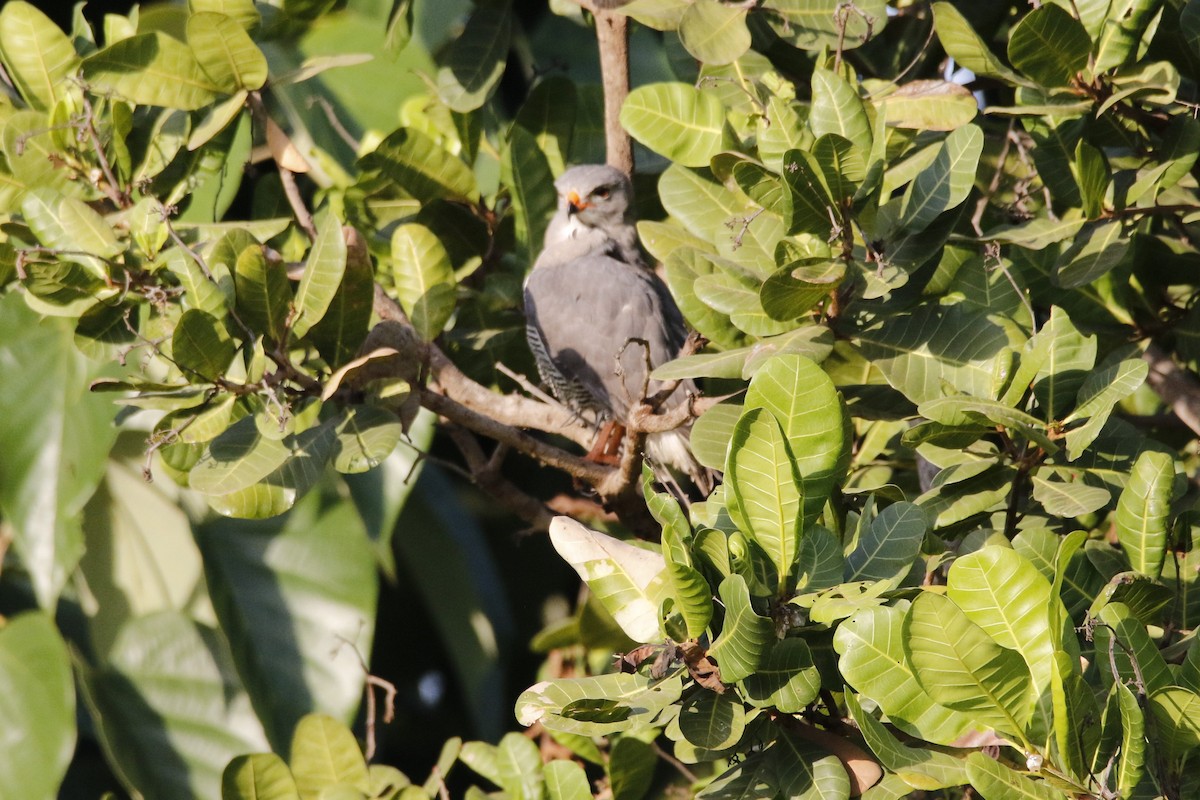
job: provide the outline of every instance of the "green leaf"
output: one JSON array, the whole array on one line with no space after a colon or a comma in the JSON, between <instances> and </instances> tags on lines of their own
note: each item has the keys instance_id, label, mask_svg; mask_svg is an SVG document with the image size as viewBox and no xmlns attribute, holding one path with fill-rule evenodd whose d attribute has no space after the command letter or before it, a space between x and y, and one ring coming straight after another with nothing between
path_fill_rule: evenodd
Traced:
<instances>
[{"instance_id":1,"label":"green leaf","mask_svg":"<svg viewBox=\"0 0 1200 800\"><path fill-rule=\"evenodd\" d=\"M103 663L93 670L80 665L81 685L108 761L121 773L124 784L145 797L220 797L223 770L236 755L269 751L269 745L228 660L228 645L216 630L199 625L179 612L165 611L131 619L122 626Z\"/></svg>"},{"instance_id":2,"label":"green leaf","mask_svg":"<svg viewBox=\"0 0 1200 800\"><path fill-rule=\"evenodd\" d=\"M21 210L26 222L41 244L49 248L66 251L62 256L67 260L81 264L97 277L106 278L108 274L105 264L105 259L111 259L124 252L124 247L118 240L111 225L85 203L75 198L62 196L51 189L33 189L26 194L21 205Z\"/></svg>"},{"instance_id":3,"label":"green leaf","mask_svg":"<svg viewBox=\"0 0 1200 800\"><path fill-rule=\"evenodd\" d=\"M233 93L240 90L254 91L262 88L268 76L267 60L238 21L224 14L207 12L198 12L191 15L187 22L187 40L201 69L223 93Z\"/></svg>"},{"instance_id":4,"label":"green leaf","mask_svg":"<svg viewBox=\"0 0 1200 800\"><path fill-rule=\"evenodd\" d=\"M967 783L966 766L963 760L932 749L913 747L902 744L883 724L863 709L857 697L848 690L844 695L844 703L868 745L886 769L899 775L910 788L927 791L961 785Z\"/></svg>"},{"instance_id":5,"label":"green leaf","mask_svg":"<svg viewBox=\"0 0 1200 800\"><path fill-rule=\"evenodd\" d=\"M272 752L237 756L226 767L222 777L221 794L222 800L299 800L299 793L291 773L281 758Z\"/></svg>"},{"instance_id":6,"label":"green leaf","mask_svg":"<svg viewBox=\"0 0 1200 800\"><path fill-rule=\"evenodd\" d=\"M824 46L832 52L834 48L853 49L868 41L871 34L878 34L888 22L886 3L881 0L860 0L851 8L847 8L837 0L767 0L761 5L776 32L793 46L805 50L819 51ZM782 24L775 22L774 16L779 15Z\"/></svg>"},{"instance_id":7,"label":"green leaf","mask_svg":"<svg viewBox=\"0 0 1200 800\"><path fill-rule=\"evenodd\" d=\"M964 395L948 395L923 402L918 407L918 412L929 419L950 427L964 427L974 424L991 424L1005 428L1037 443L1050 453L1056 451L1057 447L1048 437L1043 423L1031 415L995 400L976 398Z\"/></svg>"},{"instance_id":8,"label":"green leaf","mask_svg":"<svg viewBox=\"0 0 1200 800\"><path fill-rule=\"evenodd\" d=\"M303 336L316 324L322 320L341 284L347 261L347 249L340 221L335 213L329 212L322 221L317 236L308 255L294 302L297 313L292 325L292 334L297 337Z\"/></svg>"},{"instance_id":9,"label":"green leaf","mask_svg":"<svg viewBox=\"0 0 1200 800\"><path fill-rule=\"evenodd\" d=\"M906 129L941 131L951 131L970 123L979 111L976 99L970 90L960 84L942 80L915 80L901 85L897 90L880 99L879 108L887 124L892 127Z\"/></svg>"},{"instance_id":10,"label":"green leaf","mask_svg":"<svg viewBox=\"0 0 1200 800\"><path fill-rule=\"evenodd\" d=\"M844 677L858 692L878 703L893 724L910 735L940 744L951 744L967 733L976 731L980 726L973 718L942 705L933 699L917 679L903 649L903 633L904 611L893 606L860 610L837 627L833 645L840 655L839 668Z\"/></svg>"},{"instance_id":11,"label":"green leaf","mask_svg":"<svg viewBox=\"0 0 1200 800\"><path fill-rule=\"evenodd\" d=\"M474 175L462 160L448 152L423 133L411 128L400 128L387 136L375 150L360 158L359 165L364 172L378 171L382 177L394 183L419 202L426 203L439 198L477 200L479 193Z\"/></svg>"},{"instance_id":12,"label":"green leaf","mask_svg":"<svg viewBox=\"0 0 1200 800\"><path fill-rule=\"evenodd\" d=\"M1118 501L1115 518L1117 538L1135 571L1150 578L1158 578L1162 568L1168 538L1170 506L1175 475L1174 459L1166 453L1148 451L1139 455L1134 465L1127 484Z\"/></svg>"},{"instance_id":13,"label":"green leaf","mask_svg":"<svg viewBox=\"0 0 1200 800\"><path fill-rule=\"evenodd\" d=\"M516 215L518 243L526 260L532 262L542 247L546 229L556 207L557 199L551 167L533 134L516 124L511 130L508 144L501 163L501 181L510 188L513 209Z\"/></svg>"},{"instance_id":14,"label":"green leaf","mask_svg":"<svg viewBox=\"0 0 1200 800\"><path fill-rule=\"evenodd\" d=\"M578 763L568 760L554 760L544 766L545 787L549 800L591 800L592 795L586 773Z\"/></svg>"},{"instance_id":15,"label":"green leaf","mask_svg":"<svg viewBox=\"0 0 1200 800\"><path fill-rule=\"evenodd\" d=\"M280 341L287 327L292 304L292 290L282 262L268 260L262 248L256 244L245 248L237 257L234 272L237 306L241 319L253 330L274 341Z\"/></svg>"},{"instance_id":16,"label":"green leaf","mask_svg":"<svg viewBox=\"0 0 1200 800\"><path fill-rule=\"evenodd\" d=\"M1123 796L1131 796L1144 771L1144 762L1146 746L1145 733L1145 716L1141 705L1132 691L1122 683L1118 682L1113 685L1117 696L1121 727L1120 757L1117 763L1118 789Z\"/></svg>"},{"instance_id":17,"label":"green leaf","mask_svg":"<svg viewBox=\"0 0 1200 800\"><path fill-rule=\"evenodd\" d=\"M911 572L924 541L928 523L923 511L913 503L901 502L889 506L873 520L860 537L854 550L846 556L844 580L848 582L867 580L888 580L901 581Z\"/></svg>"},{"instance_id":18,"label":"green leaf","mask_svg":"<svg viewBox=\"0 0 1200 800\"><path fill-rule=\"evenodd\" d=\"M1100 711L1090 686L1085 682L1077 659L1061 651L1056 651L1052 656L1053 676L1050 684L1054 717L1054 735L1061 761L1069 773L1077 776L1087 774L1090 757L1096 750L1099 743L1099 731L1094 722L1100 718Z\"/></svg>"},{"instance_id":19,"label":"green leaf","mask_svg":"<svg viewBox=\"0 0 1200 800\"><path fill-rule=\"evenodd\" d=\"M734 427L725 468L726 501L730 515L740 530L755 540L766 553L775 569L781 588L788 580L799 544L802 498L801 479L779 423L768 408L749 408Z\"/></svg>"},{"instance_id":20,"label":"green leaf","mask_svg":"<svg viewBox=\"0 0 1200 800\"><path fill-rule=\"evenodd\" d=\"M837 134L847 139L867 153L871 150L873 136L870 123L863 103L854 87L838 74L826 69L818 68L812 72L812 103L809 114L808 125L813 134L818 137L827 133Z\"/></svg>"},{"instance_id":21,"label":"green leaf","mask_svg":"<svg viewBox=\"0 0 1200 800\"><path fill-rule=\"evenodd\" d=\"M694 746L711 750L721 750L733 746L739 742L745 729L746 717L744 706L729 693L719 694L708 690L694 693L682 703L679 712L679 729L684 738Z\"/></svg>"},{"instance_id":22,"label":"green leaf","mask_svg":"<svg viewBox=\"0 0 1200 800\"><path fill-rule=\"evenodd\" d=\"M336 440L333 449L333 466L339 472L345 474L362 473L379 466L395 449L404 434L402 422L396 415L386 409L370 405L357 405L345 408L338 416Z\"/></svg>"},{"instance_id":23,"label":"green leaf","mask_svg":"<svg viewBox=\"0 0 1200 800\"><path fill-rule=\"evenodd\" d=\"M751 606L749 592L745 579L740 575L734 575L723 580L719 588L719 595L725 606L725 621L720 635L709 650L709 655L719 664L721 680L729 684L743 679L756 672L767 653L774 636L773 624L770 619L757 615Z\"/></svg>"},{"instance_id":24,"label":"green leaf","mask_svg":"<svg viewBox=\"0 0 1200 800\"><path fill-rule=\"evenodd\" d=\"M558 175L565 170L574 127L577 107L577 93L575 84L563 75L549 75L535 85L516 115L515 124L534 136L537 146L543 154L553 174ZM553 195L552 187L545 187L546 191Z\"/></svg>"},{"instance_id":25,"label":"green leaf","mask_svg":"<svg viewBox=\"0 0 1200 800\"><path fill-rule=\"evenodd\" d=\"M860 334L862 354L881 372L890 385L917 404L943 396L944 384L950 384L959 392L977 397L988 397L992 391L994 359L1001 350L1010 344L1010 333L978 310L959 304L950 306L922 305L912 312L899 314Z\"/></svg>"},{"instance_id":26,"label":"green leaf","mask_svg":"<svg viewBox=\"0 0 1200 800\"><path fill-rule=\"evenodd\" d=\"M810 312L821 301L838 288L840 276L835 274L830 280L811 281L797 276L808 272L802 268L798 269L795 262L780 269L765 280L760 290L760 302L767 315L776 320L793 320Z\"/></svg>"},{"instance_id":27,"label":"green leaf","mask_svg":"<svg viewBox=\"0 0 1200 800\"><path fill-rule=\"evenodd\" d=\"M996 78L1011 83L1020 82L1020 78L1013 73L989 48L985 41L980 38L960 11L951 2L937 2L932 5L935 28L940 42L947 53L959 64L980 76Z\"/></svg>"},{"instance_id":28,"label":"green leaf","mask_svg":"<svg viewBox=\"0 0 1200 800\"><path fill-rule=\"evenodd\" d=\"M746 395L745 408L761 407L771 412L782 427L792 457L801 476L805 527L815 522L836 484L845 472L848 443L840 397L834 384L821 368L803 355L781 354L770 358L755 374Z\"/></svg>"},{"instance_id":29,"label":"green leaf","mask_svg":"<svg viewBox=\"0 0 1200 800\"><path fill-rule=\"evenodd\" d=\"M83 60L83 72L93 89L110 92L136 105L151 105L188 111L199 109L213 102L222 91L222 87L206 74L188 46L164 33L157 31L132 36L117 42Z\"/></svg>"},{"instance_id":30,"label":"green leaf","mask_svg":"<svg viewBox=\"0 0 1200 800\"><path fill-rule=\"evenodd\" d=\"M844 566L844 559L840 540L829 529L819 526L814 526L806 530L802 538L796 566L797 589L811 591L833 587L841 583Z\"/></svg>"},{"instance_id":31,"label":"green leaf","mask_svg":"<svg viewBox=\"0 0 1200 800\"><path fill-rule=\"evenodd\" d=\"M747 8L723 4L715 0L695 0L682 14L678 29L679 36L685 49L699 61L714 65L722 65L734 62L748 50L751 44L751 36L746 24Z\"/></svg>"},{"instance_id":32,"label":"green leaf","mask_svg":"<svg viewBox=\"0 0 1200 800\"><path fill-rule=\"evenodd\" d=\"M230 267L234 266L236 261L229 263L213 263L208 265L214 280L209 280L196 261L176 250L171 250L172 254L178 253L178 257L171 258L168 262L168 268L178 279L184 291L182 302L185 309L196 309L221 319L226 316L228 308L227 304L234 294L234 279Z\"/></svg>"},{"instance_id":33,"label":"green leaf","mask_svg":"<svg viewBox=\"0 0 1200 800\"><path fill-rule=\"evenodd\" d=\"M966 758L967 774L971 784L987 800L994 798L1001 800L1065 800L1066 795L1042 781L1034 781L1007 767L981 752L973 752Z\"/></svg>"},{"instance_id":34,"label":"green leaf","mask_svg":"<svg viewBox=\"0 0 1200 800\"><path fill-rule=\"evenodd\" d=\"M704 167L724 145L725 107L714 93L703 91L685 83L655 83L634 89L621 108L620 123L635 139L671 161L690 167ZM703 0L721 8L714 0ZM700 7L697 2L691 9Z\"/></svg>"},{"instance_id":35,"label":"green leaf","mask_svg":"<svg viewBox=\"0 0 1200 800\"><path fill-rule=\"evenodd\" d=\"M172 336L172 358L188 377L210 382L224 375L236 351L235 346L223 324L214 316L198 309L189 309L180 316Z\"/></svg>"},{"instance_id":36,"label":"green leaf","mask_svg":"<svg viewBox=\"0 0 1200 800\"><path fill-rule=\"evenodd\" d=\"M922 231L945 211L957 207L966 199L974 183L976 171L983 146L983 133L976 125L967 125L950 132L932 163L918 174L904 194L901 206L901 224L907 231Z\"/></svg>"},{"instance_id":37,"label":"green leaf","mask_svg":"<svg viewBox=\"0 0 1200 800\"><path fill-rule=\"evenodd\" d=\"M638 642L653 642L661 640L658 621L660 605L671 589L665 571L665 562L661 554L643 549L590 529L567 517L559 516L552 521L550 529L551 541L559 555L570 564L588 585L594 595L630 638Z\"/></svg>"},{"instance_id":38,"label":"green leaf","mask_svg":"<svg viewBox=\"0 0 1200 800\"><path fill-rule=\"evenodd\" d=\"M1008 53L1011 62L1015 68L1046 87L1068 86L1077 74L1087 66L1092 43L1083 25L1061 6L1048 3L1025 16L1012 30L1009 38Z\"/></svg>"},{"instance_id":39,"label":"green leaf","mask_svg":"<svg viewBox=\"0 0 1200 800\"><path fill-rule=\"evenodd\" d=\"M12 82L30 107L40 111L48 111L65 96L70 85L69 79L80 62L70 40L55 23L35 6L23 0L14 0L6 3L0 13L0 58Z\"/></svg>"},{"instance_id":40,"label":"green leaf","mask_svg":"<svg viewBox=\"0 0 1200 800\"><path fill-rule=\"evenodd\" d=\"M1024 742L1033 702L1029 670L1019 654L996 643L948 597L923 591L914 601L904 624L908 659L923 688L937 701L957 710L969 713L980 723Z\"/></svg>"},{"instance_id":41,"label":"green leaf","mask_svg":"<svg viewBox=\"0 0 1200 800\"><path fill-rule=\"evenodd\" d=\"M536 744L528 738L517 732L509 732L503 737L497 747L497 769L498 783L508 796L514 800L541 800L543 789L543 779L541 771L542 760Z\"/></svg>"},{"instance_id":42,"label":"green leaf","mask_svg":"<svg viewBox=\"0 0 1200 800\"><path fill-rule=\"evenodd\" d=\"M461 34L454 38L439 63L436 79L436 89L439 97L451 110L462 113L474 111L485 103L497 86L507 61L512 29L512 13L508 3L479 6L473 10Z\"/></svg>"},{"instance_id":43,"label":"green leaf","mask_svg":"<svg viewBox=\"0 0 1200 800\"><path fill-rule=\"evenodd\" d=\"M607 768L613 800L642 800L651 786L658 761L658 755L651 744L632 736L621 737L613 746Z\"/></svg>"},{"instance_id":44,"label":"green leaf","mask_svg":"<svg viewBox=\"0 0 1200 800\"><path fill-rule=\"evenodd\" d=\"M107 399L87 393L86 386L95 369L75 348L70 322L36 317L18 292L11 292L0 299L0 360L9 379L0 382L0 452L0 509L12 530L12 543L40 607L51 611L85 547L78 515L103 476L107 454L116 434L112 422L115 410Z\"/></svg>"},{"instance_id":45,"label":"green leaf","mask_svg":"<svg viewBox=\"0 0 1200 800\"><path fill-rule=\"evenodd\" d=\"M8 742L0 761L0 792L5 796L47 800L56 797L75 748L75 694L68 651L50 617L37 612L24 612L9 619L0 630L0 695L5 698L0 707L0 728L8 732Z\"/></svg>"},{"instance_id":46,"label":"green leaf","mask_svg":"<svg viewBox=\"0 0 1200 800\"><path fill-rule=\"evenodd\" d=\"M1078 392L1075 409L1063 419L1064 424L1081 419L1088 420L1084 424L1068 431L1065 437L1068 451L1073 459L1084 452L1095 440L1107 422L1115 405L1135 392L1144 383L1149 367L1147 362L1139 358L1122 360L1090 372Z\"/></svg>"},{"instance_id":47,"label":"green leaf","mask_svg":"<svg viewBox=\"0 0 1200 800\"><path fill-rule=\"evenodd\" d=\"M325 788L341 783L348 784L365 791L369 785L367 766L354 736L344 724L325 714L311 714L302 718L296 726L291 742L289 764L302 800L317 800Z\"/></svg>"},{"instance_id":48,"label":"green leaf","mask_svg":"<svg viewBox=\"0 0 1200 800\"><path fill-rule=\"evenodd\" d=\"M713 469L723 469L727 459L728 448L733 429L743 412L743 406L739 403L723 402L711 407L700 416L693 425L690 437L693 451L700 463Z\"/></svg>"},{"instance_id":49,"label":"green leaf","mask_svg":"<svg viewBox=\"0 0 1200 800\"><path fill-rule=\"evenodd\" d=\"M270 481L272 485L298 490L312 485L323 469L333 444L333 427L327 423L281 439L262 435L259 425L253 416L246 416L237 422L211 442L189 474L189 486L202 493L219 496L248 489L260 482ZM272 423L267 420L263 424L268 427Z\"/></svg>"},{"instance_id":50,"label":"green leaf","mask_svg":"<svg viewBox=\"0 0 1200 800\"><path fill-rule=\"evenodd\" d=\"M734 326L728 315L718 312L699 298L695 290L695 286L699 278L715 274L720 270L712 256L691 247L679 247L671 253L665 264L667 282L684 316L693 327L707 338L724 347L736 347L744 342L744 334ZM717 468L723 467L723 457Z\"/></svg>"},{"instance_id":51,"label":"green leaf","mask_svg":"<svg viewBox=\"0 0 1200 800\"><path fill-rule=\"evenodd\" d=\"M838 217L822 178L820 167L813 155L802 149L787 150L783 158L783 177L788 190L784 218L788 233L810 233L822 238L829 237Z\"/></svg>"},{"instance_id":52,"label":"green leaf","mask_svg":"<svg viewBox=\"0 0 1200 800\"><path fill-rule=\"evenodd\" d=\"M1064 251L1054 266L1053 278L1056 285L1065 288L1077 288L1091 283L1125 262L1130 253L1130 239L1121 220L1111 220L1085 225L1070 247Z\"/></svg>"},{"instance_id":53,"label":"green leaf","mask_svg":"<svg viewBox=\"0 0 1200 800\"><path fill-rule=\"evenodd\" d=\"M343 229L343 239L346 243L345 265L339 285L319 321L309 327L308 337L316 346L318 351L331 368L336 369L355 357L366 336L372 311L374 292L374 269L362 238L358 235L346 236Z\"/></svg>"},{"instance_id":54,"label":"green leaf","mask_svg":"<svg viewBox=\"0 0 1200 800\"><path fill-rule=\"evenodd\" d=\"M700 792L695 796L697 800L769 800L779 795L779 789L777 785L777 770L775 762L762 754L753 754L730 768L713 780Z\"/></svg>"},{"instance_id":55,"label":"green leaf","mask_svg":"<svg viewBox=\"0 0 1200 800\"><path fill-rule=\"evenodd\" d=\"M1017 651L1024 659L1038 697L1042 699L1052 680L1051 660L1056 649L1056 637L1050 628L1050 604L1058 605L1057 619L1068 620L1059 598L1051 596L1051 585L1033 566L1014 550L998 546L989 546L958 559L952 566L947 579L947 595L973 623L981 627L990 638L1005 648ZM1077 644L1073 635L1062 640L1067 653L1077 654Z\"/></svg>"},{"instance_id":56,"label":"green leaf","mask_svg":"<svg viewBox=\"0 0 1200 800\"><path fill-rule=\"evenodd\" d=\"M1147 631L1146 625L1135 617L1128 606L1119 602L1111 602L1101 608L1097 616L1104 625L1096 625L1094 639L1097 653L1111 654L1097 664L1106 682L1138 682L1148 694L1152 694L1173 684L1172 674L1163 656ZM1116 675L1111 671L1115 665Z\"/></svg>"},{"instance_id":57,"label":"green leaf","mask_svg":"<svg viewBox=\"0 0 1200 800\"><path fill-rule=\"evenodd\" d=\"M1051 480L1035 474L1032 478L1033 486L1033 498L1042 505L1046 512L1052 516L1068 518L1077 517L1102 509L1112 498L1107 489L1078 482L1075 483Z\"/></svg>"},{"instance_id":58,"label":"green leaf","mask_svg":"<svg viewBox=\"0 0 1200 800\"><path fill-rule=\"evenodd\" d=\"M1200 745L1200 696L1191 690L1180 687L1171 686L1155 691L1150 697L1150 708L1154 719L1165 734L1164 738L1168 751L1178 754L1182 754Z\"/></svg>"},{"instance_id":59,"label":"green leaf","mask_svg":"<svg viewBox=\"0 0 1200 800\"><path fill-rule=\"evenodd\" d=\"M849 800L851 789L849 776L841 761L835 756L801 736L784 731L777 739L775 745L767 753L774 763L778 786L783 796L800 800Z\"/></svg>"},{"instance_id":60,"label":"green leaf","mask_svg":"<svg viewBox=\"0 0 1200 800\"><path fill-rule=\"evenodd\" d=\"M657 681L637 674L610 673L602 676L539 682L522 693L516 702L516 718L520 724L527 726L540 722L548 729L591 736L605 736L628 729L641 723L649 723L659 712L678 701L682 692L682 681L677 676ZM561 715L562 710L572 703L587 699L615 701L620 708L629 710L629 715L623 720L604 722L577 721Z\"/></svg>"},{"instance_id":61,"label":"green leaf","mask_svg":"<svg viewBox=\"0 0 1200 800\"><path fill-rule=\"evenodd\" d=\"M448 253L436 235L426 227L418 223L406 223L397 227L392 235L391 254L396 292L402 306L420 335L427 341L435 338L449 320L455 306L455 279Z\"/></svg>"},{"instance_id":62,"label":"green leaf","mask_svg":"<svg viewBox=\"0 0 1200 800\"><path fill-rule=\"evenodd\" d=\"M787 638L774 643L755 672L745 678L741 686L741 693L747 702L758 708L773 707L782 713L799 713L817 697L821 685L820 676L814 663L808 644L801 638Z\"/></svg>"},{"instance_id":63,"label":"green leaf","mask_svg":"<svg viewBox=\"0 0 1200 800\"><path fill-rule=\"evenodd\" d=\"M1032 360L1041 364L1033 384L1034 394L1048 419L1061 419L1066 415L1079 391L1095 364L1098 340L1095 335L1084 336L1080 333L1062 308L1053 305L1050 318L1030 341Z\"/></svg>"},{"instance_id":64,"label":"green leaf","mask_svg":"<svg viewBox=\"0 0 1200 800\"><path fill-rule=\"evenodd\" d=\"M317 492L300 502L289 516L262 524L216 518L196 528L195 535L204 563L206 581L221 628L230 641L235 664L274 748L283 753L298 722L308 713L321 712L350 723L361 700L364 679L356 654L370 652L378 584L372 554L353 505L345 501L324 507ZM329 644L340 637L349 640L335 649Z\"/></svg>"}]
</instances>

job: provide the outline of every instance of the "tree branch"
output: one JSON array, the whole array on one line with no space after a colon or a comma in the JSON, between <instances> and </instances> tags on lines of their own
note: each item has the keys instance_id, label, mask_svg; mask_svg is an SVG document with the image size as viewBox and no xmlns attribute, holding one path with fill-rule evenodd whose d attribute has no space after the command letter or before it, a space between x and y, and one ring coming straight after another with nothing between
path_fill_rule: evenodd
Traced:
<instances>
[{"instance_id":1,"label":"tree branch","mask_svg":"<svg viewBox=\"0 0 1200 800\"><path fill-rule=\"evenodd\" d=\"M1177 417L1195 433L1200 436L1200 385L1193 374L1178 366L1170 355L1154 344L1150 344L1142 356L1150 365L1147 381L1151 387L1173 411Z\"/></svg>"}]
</instances>

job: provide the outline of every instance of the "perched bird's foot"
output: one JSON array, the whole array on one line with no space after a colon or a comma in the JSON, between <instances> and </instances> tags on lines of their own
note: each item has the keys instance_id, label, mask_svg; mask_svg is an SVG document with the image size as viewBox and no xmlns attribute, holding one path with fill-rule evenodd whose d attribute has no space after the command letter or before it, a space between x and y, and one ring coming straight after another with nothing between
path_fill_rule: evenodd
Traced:
<instances>
[{"instance_id":1,"label":"perched bird's foot","mask_svg":"<svg viewBox=\"0 0 1200 800\"><path fill-rule=\"evenodd\" d=\"M621 444L625 435L625 429L623 425L615 421L610 420L604 424L597 436L596 440L585 459L598 463L615 466L619 465Z\"/></svg>"}]
</instances>

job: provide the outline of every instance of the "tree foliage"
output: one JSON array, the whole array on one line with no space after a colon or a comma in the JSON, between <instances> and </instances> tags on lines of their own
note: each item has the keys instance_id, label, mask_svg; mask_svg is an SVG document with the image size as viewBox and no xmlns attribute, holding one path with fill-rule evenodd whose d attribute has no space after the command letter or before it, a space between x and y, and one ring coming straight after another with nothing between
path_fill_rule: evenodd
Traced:
<instances>
[{"instance_id":1,"label":"tree foliage","mask_svg":"<svg viewBox=\"0 0 1200 800\"><path fill-rule=\"evenodd\" d=\"M0 99L0 399L0 545L9 545L0 582L0 729L29 732L0 755L0 796L55 797L77 740L96 744L130 797L421 798L453 790L517 800L660 797L898 798L916 791L987 797L1189 797L1199 792L1200 682L1195 433L1200 433L1197 154L1200 150L1200 4L1194 0L999 3L802 0L634 0L616 11L501 0L475 3L200 0L106 16L98 31L79 7L68 32L23 0L0 10L0 57L10 88ZM698 406L690 435L697 458L724 478L710 497L684 504L629 458L614 468L576 455L592 429L510 376L528 370L519 289L555 207L553 180L567 165L604 160L604 96L579 53L613 17L631 20L634 86L615 119L638 144L639 235L703 345L656 370L659 380L695 378L722 401ZM412 582L433 612L478 740L449 739L425 783L370 760L381 725L371 694L363 751L352 734L376 629L380 575ZM433 447L503 508L537 526L588 587L588 598L533 639L547 661L516 701L514 733L495 638L512 624L476 526L425 454ZM602 531L545 507L555 483L525 469L529 458L573 478L620 518ZM625 441L629 454L655 422L646 408Z\"/></svg>"}]
</instances>

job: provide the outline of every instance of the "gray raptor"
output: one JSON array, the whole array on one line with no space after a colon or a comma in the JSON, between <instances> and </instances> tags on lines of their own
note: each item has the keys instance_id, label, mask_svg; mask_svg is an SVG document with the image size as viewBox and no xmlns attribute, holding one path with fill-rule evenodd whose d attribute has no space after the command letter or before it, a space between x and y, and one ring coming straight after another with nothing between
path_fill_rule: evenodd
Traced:
<instances>
[{"instance_id":1,"label":"gray raptor","mask_svg":"<svg viewBox=\"0 0 1200 800\"><path fill-rule=\"evenodd\" d=\"M685 341L686 331L681 313L665 285L645 263L638 245L632 206L632 186L626 174L604 165L582 165L566 170L555 183L559 206L546 231L543 249L525 283L526 333L541 375L557 397L574 410L593 413L601 420L623 421L633 405L662 388L659 381L647 381L647 358L652 369L675 358ZM650 462L683 471L705 493L711 489L711 475L693 457L686 428L648 435L645 448ZM687 401L688 393L697 393L693 382L684 380L662 406L665 411Z\"/></svg>"}]
</instances>

